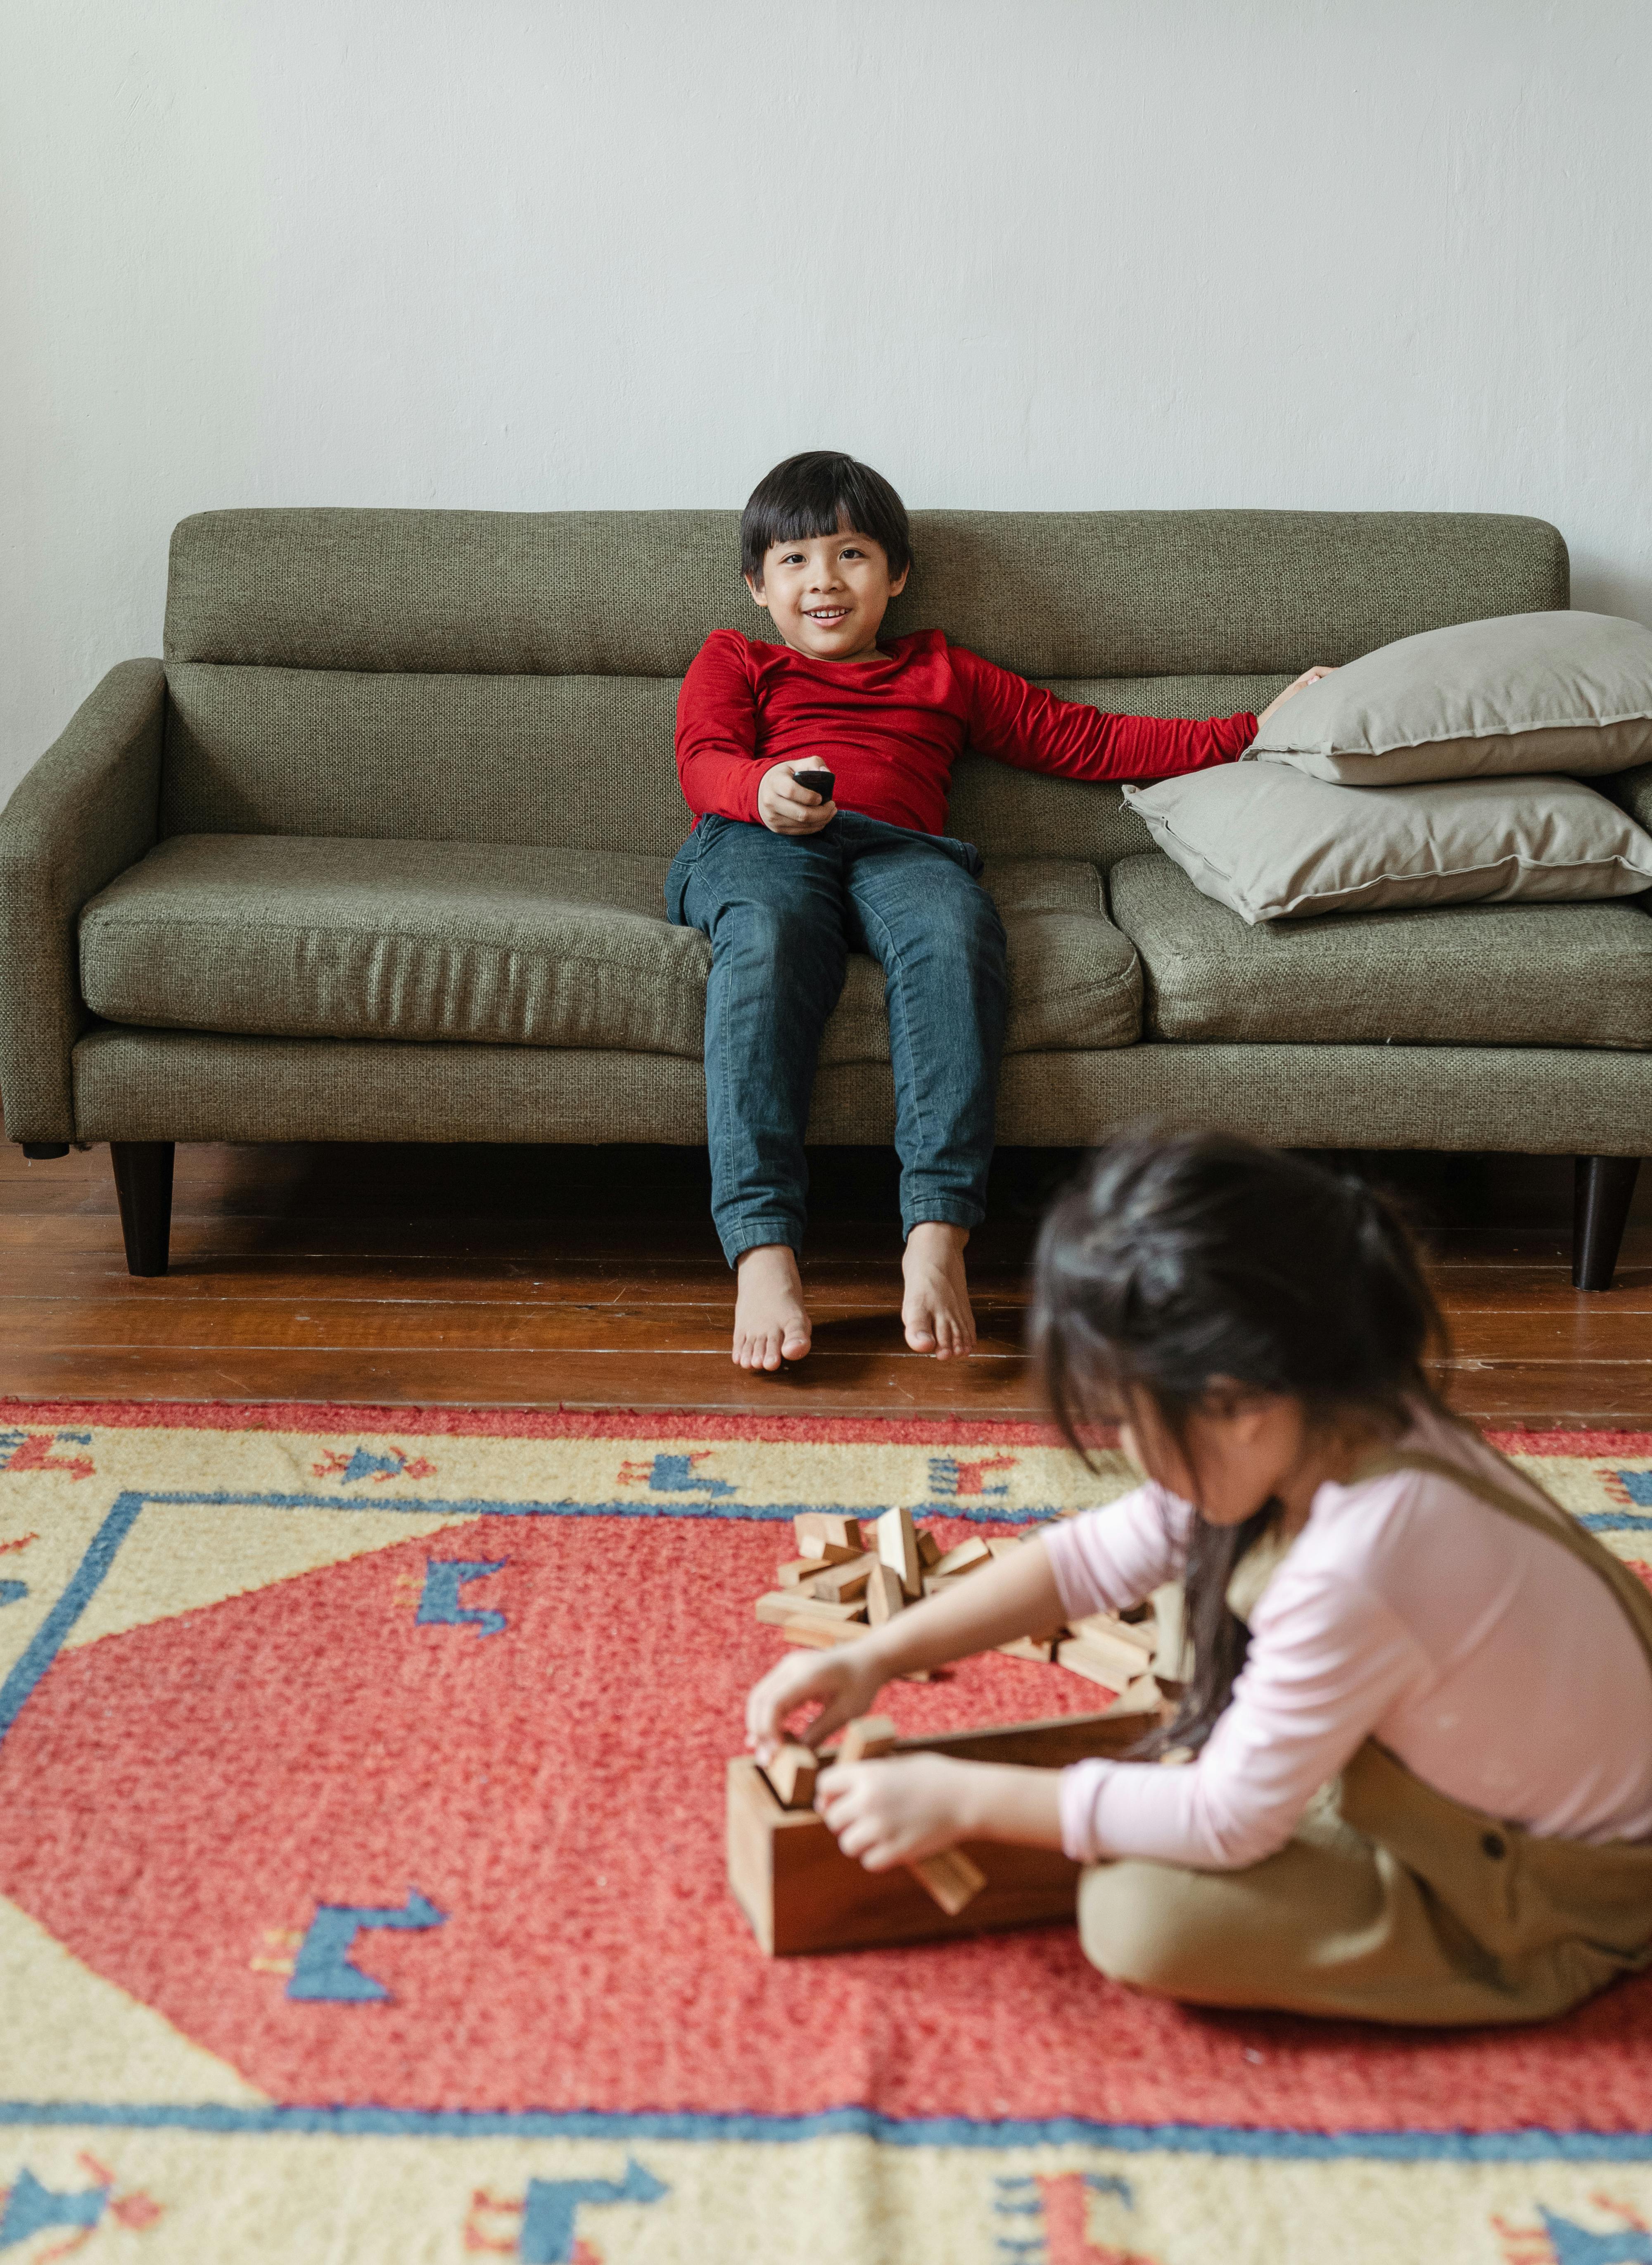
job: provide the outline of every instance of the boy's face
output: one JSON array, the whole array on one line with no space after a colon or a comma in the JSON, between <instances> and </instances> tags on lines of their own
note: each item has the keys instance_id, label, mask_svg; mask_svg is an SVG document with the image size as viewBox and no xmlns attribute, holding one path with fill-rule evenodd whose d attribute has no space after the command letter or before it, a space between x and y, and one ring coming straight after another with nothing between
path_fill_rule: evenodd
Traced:
<instances>
[{"instance_id":1,"label":"boy's face","mask_svg":"<svg viewBox=\"0 0 1652 2265\"><path fill-rule=\"evenodd\" d=\"M905 586L907 572L891 578L886 553L877 541L856 531L841 528L836 534L771 545L765 555L761 579L746 577L754 601L769 611L784 642L794 650L826 661L860 661L874 658L877 636L888 603Z\"/></svg>"}]
</instances>

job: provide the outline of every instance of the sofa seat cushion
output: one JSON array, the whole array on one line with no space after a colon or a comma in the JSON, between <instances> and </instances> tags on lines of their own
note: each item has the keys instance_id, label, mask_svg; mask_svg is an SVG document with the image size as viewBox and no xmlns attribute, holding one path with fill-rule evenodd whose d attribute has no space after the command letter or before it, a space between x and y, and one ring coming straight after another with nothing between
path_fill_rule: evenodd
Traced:
<instances>
[{"instance_id":1,"label":"sofa seat cushion","mask_svg":"<svg viewBox=\"0 0 1652 2265\"><path fill-rule=\"evenodd\" d=\"M1320 1041L1652 1047L1652 921L1637 903L1472 905L1328 915L1249 926L1234 912L1202 893L1170 858L1156 851L1122 861L1110 875L1113 918L1135 945L1145 968L1146 1027L1157 1038L1203 1041Z\"/></svg>"},{"instance_id":2,"label":"sofa seat cushion","mask_svg":"<svg viewBox=\"0 0 1652 2265\"><path fill-rule=\"evenodd\" d=\"M670 925L663 911L667 859L613 852L260 835L184 835L168 840L85 906L80 922L81 989L91 1011L111 1023L251 1035L459 1041L626 1050L701 1058L710 944L695 931ZM1104 916L1095 869L1074 861L1007 861L990 877L1010 942L1012 1051L1127 1044L1139 1034L1140 975L1132 948ZM822 1050L823 1061L888 1060L882 970L856 953Z\"/></svg>"},{"instance_id":3,"label":"sofa seat cushion","mask_svg":"<svg viewBox=\"0 0 1652 2265\"><path fill-rule=\"evenodd\" d=\"M1135 950L1107 914L1103 878L1095 865L1078 859L987 857L981 878L1000 912L1006 930L1010 998L1006 1052L1080 1051L1131 1045L1141 1037L1142 972ZM881 997L882 972L867 963Z\"/></svg>"}]
</instances>

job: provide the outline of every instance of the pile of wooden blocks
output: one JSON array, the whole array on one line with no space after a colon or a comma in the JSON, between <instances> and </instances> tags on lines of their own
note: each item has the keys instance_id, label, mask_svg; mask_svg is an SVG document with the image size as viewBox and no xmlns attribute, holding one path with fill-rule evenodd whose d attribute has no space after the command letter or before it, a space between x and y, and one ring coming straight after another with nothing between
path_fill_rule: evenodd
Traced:
<instances>
[{"instance_id":1,"label":"pile of wooden blocks","mask_svg":"<svg viewBox=\"0 0 1652 2265\"><path fill-rule=\"evenodd\" d=\"M894 1506L872 1521L870 1541L861 1518L820 1512L802 1513L793 1520L797 1555L778 1567L775 1587L755 1601L756 1618L776 1628L792 1643L823 1649L854 1641L870 1625L879 1625L925 1596L944 1592L999 1557L1037 1539L1040 1527L1010 1539L968 1539L944 1552L934 1534L916 1526L908 1509ZM1060 1664L1115 1694L1109 1715L1151 1714L1159 1708L1163 1694L1153 1669L1161 1638L1149 1608L1147 1618L1126 1620L1102 1613L998 1646L1011 1657Z\"/></svg>"}]
</instances>

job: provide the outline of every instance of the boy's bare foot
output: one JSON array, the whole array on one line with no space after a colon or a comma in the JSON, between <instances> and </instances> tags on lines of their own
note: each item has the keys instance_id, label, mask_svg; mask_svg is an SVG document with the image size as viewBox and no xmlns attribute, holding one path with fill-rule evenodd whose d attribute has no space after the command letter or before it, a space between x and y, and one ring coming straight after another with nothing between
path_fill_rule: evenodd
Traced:
<instances>
[{"instance_id":1,"label":"boy's bare foot","mask_svg":"<svg viewBox=\"0 0 1652 2265\"><path fill-rule=\"evenodd\" d=\"M905 1285L902 1311L906 1339L911 1349L942 1358L967 1356L976 1349L976 1329L967 1288L963 1254L969 1230L942 1222L921 1222L913 1227L907 1240L903 1262Z\"/></svg>"},{"instance_id":2,"label":"boy's bare foot","mask_svg":"<svg viewBox=\"0 0 1652 2265\"><path fill-rule=\"evenodd\" d=\"M776 1371L783 1361L800 1361L811 1351L811 1324L804 1302L802 1285L796 1256L787 1245L756 1246L742 1254L737 1264L737 1301L731 1358L734 1364L748 1370Z\"/></svg>"}]
</instances>

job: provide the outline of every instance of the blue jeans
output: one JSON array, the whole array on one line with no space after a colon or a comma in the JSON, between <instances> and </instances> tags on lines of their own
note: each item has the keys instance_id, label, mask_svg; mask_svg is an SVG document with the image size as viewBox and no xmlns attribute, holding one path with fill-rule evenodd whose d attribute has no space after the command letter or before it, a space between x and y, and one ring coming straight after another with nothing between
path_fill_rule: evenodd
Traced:
<instances>
[{"instance_id":1,"label":"blue jeans","mask_svg":"<svg viewBox=\"0 0 1652 2265\"><path fill-rule=\"evenodd\" d=\"M807 1183L804 1141L821 1034L843 987L850 949L868 951L884 968L896 1100L903 1231L926 1220L972 1227L983 1220L997 1080L1008 1006L1004 932L995 907L976 878L982 861L973 846L841 811L820 833L797 837L716 815L702 818L673 863L665 891L670 920L700 929L712 943L705 1026L705 1063L714 1220L730 1264L758 1244L803 1245Z\"/></svg>"}]
</instances>

